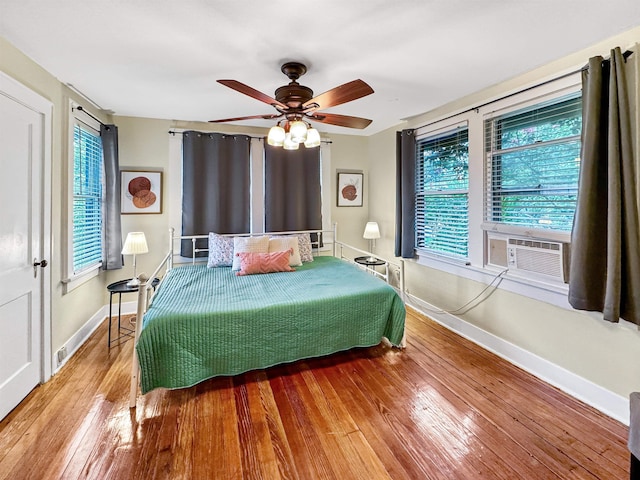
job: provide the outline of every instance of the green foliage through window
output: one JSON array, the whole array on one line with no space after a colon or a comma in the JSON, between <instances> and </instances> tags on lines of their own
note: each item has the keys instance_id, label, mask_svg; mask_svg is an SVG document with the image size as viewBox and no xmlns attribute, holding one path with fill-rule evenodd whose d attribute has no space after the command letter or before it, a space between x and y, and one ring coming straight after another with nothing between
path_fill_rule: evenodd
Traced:
<instances>
[{"instance_id":1,"label":"green foliage through window","mask_svg":"<svg viewBox=\"0 0 640 480\"><path fill-rule=\"evenodd\" d=\"M575 96L536 106L534 108L485 120L485 143L487 158L486 221L548 230L571 231L577 195L580 160L582 118L581 111L581 96Z\"/></svg>"},{"instance_id":2,"label":"green foliage through window","mask_svg":"<svg viewBox=\"0 0 640 480\"><path fill-rule=\"evenodd\" d=\"M416 247L426 249L443 255L466 258L468 254L468 187L469 183L468 170L468 128L457 128L442 135L424 138L417 141L416 200Z\"/></svg>"},{"instance_id":3,"label":"green foliage through window","mask_svg":"<svg viewBox=\"0 0 640 480\"><path fill-rule=\"evenodd\" d=\"M103 181L103 167L102 144L99 134L75 124L74 129L73 203L73 272L77 273L101 262L102 256L102 203Z\"/></svg>"}]
</instances>

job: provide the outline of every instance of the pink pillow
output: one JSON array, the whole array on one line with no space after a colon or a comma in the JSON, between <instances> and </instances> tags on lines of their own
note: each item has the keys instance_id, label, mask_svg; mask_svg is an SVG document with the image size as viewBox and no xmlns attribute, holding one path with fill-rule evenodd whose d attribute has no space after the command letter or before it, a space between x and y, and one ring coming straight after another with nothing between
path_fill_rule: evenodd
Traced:
<instances>
[{"instance_id":1,"label":"pink pillow","mask_svg":"<svg viewBox=\"0 0 640 480\"><path fill-rule=\"evenodd\" d=\"M293 248L288 250L270 253L239 252L235 254L240 258L240 271L236 272L236 275L243 275L258 274L278 272L290 272L296 270L289 266L290 258L293 252Z\"/></svg>"}]
</instances>

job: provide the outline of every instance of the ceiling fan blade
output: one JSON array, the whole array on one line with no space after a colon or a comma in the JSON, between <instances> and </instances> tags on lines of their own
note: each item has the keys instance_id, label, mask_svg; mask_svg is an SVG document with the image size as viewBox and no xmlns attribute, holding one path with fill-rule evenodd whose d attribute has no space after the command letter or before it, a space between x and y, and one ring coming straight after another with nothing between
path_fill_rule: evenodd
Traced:
<instances>
[{"instance_id":1,"label":"ceiling fan blade","mask_svg":"<svg viewBox=\"0 0 640 480\"><path fill-rule=\"evenodd\" d=\"M341 85L319 95L306 102L302 107L306 109L316 104L317 105L316 109L324 109L335 106L358 99L373 93L373 89L365 82L359 79Z\"/></svg>"},{"instance_id":2,"label":"ceiling fan blade","mask_svg":"<svg viewBox=\"0 0 640 480\"><path fill-rule=\"evenodd\" d=\"M274 106L278 107L282 109L288 109L288 106L265 94L247 85L237 81L233 80L217 80L217 82L228 87L253 98L268 104Z\"/></svg>"},{"instance_id":3,"label":"ceiling fan blade","mask_svg":"<svg viewBox=\"0 0 640 480\"><path fill-rule=\"evenodd\" d=\"M362 129L366 128L373 120L363 118L329 113L315 112L312 114L306 114L310 119L318 122L351 128Z\"/></svg>"},{"instance_id":4,"label":"ceiling fan blade","mask_svg":"<svg viewBox=\"0 0 640 480\"><path fill-rule=\"evenodd\" d=\"M265 114L263 115L244 116L242 117L230 118L214 120L209 120L209 123L220 123L252 119L272 119L277 118L283 116L283 114Z\"/></svg>"}]
</instances>

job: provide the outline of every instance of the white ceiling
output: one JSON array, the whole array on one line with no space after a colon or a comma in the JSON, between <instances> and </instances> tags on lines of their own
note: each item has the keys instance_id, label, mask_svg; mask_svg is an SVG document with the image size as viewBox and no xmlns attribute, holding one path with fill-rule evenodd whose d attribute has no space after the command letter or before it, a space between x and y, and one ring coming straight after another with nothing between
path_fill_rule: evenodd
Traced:
<instances>
[{"instance_id":1,"label":"white ceiling","mask_svg":"<svg viewBox=\"0 0 640 480\"><path fill-rule=\"evenodd\" d=\"M319 131L369 135L398 124L405 118L423 113L447 102L538 67L640 25L640 0L299 0L0 0L0 35L66 84L71 84L104 109L119 115L197 121L239 116L275 113L272 107L216 83L217 79L236 79L273 97L276 88L289 82L279 69L282 63L293 60L305 63L309 69L299 82L313 89L316 95L359 77L371 85L375 94L326 111L374 119L364 131L315 124ZM246 125L267 126L274 123L262 121L235 122Z\"/></svg>"}]
</instances>

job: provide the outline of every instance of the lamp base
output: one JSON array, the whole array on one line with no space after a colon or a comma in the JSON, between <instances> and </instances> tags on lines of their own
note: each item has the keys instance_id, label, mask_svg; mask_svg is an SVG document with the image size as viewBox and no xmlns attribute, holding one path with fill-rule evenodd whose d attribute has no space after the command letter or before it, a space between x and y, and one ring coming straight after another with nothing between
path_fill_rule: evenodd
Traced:
<instances>
[{"instance_id":1,"label":"lamp base","mask_svg":"<svg viewBox=\"0 0 640 480\"><path fill-rule=\"evenodd\" d=\"M375 240L371 239L369 241L369 251L370 255L368 259L366 259L370 262L375 262L377 259L373 256L374 252L373 250L374 248L374 241Z\"/></svg>"}]
</instances>

